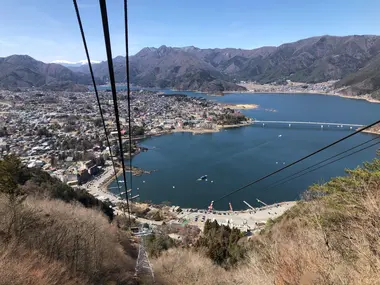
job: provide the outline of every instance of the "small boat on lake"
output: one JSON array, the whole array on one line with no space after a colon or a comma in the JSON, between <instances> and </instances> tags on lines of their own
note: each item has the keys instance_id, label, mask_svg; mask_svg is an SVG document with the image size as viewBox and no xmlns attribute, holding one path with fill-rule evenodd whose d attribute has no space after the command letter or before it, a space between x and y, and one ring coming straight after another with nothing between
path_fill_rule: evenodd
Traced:
<instances>
[{"instance_id":1,"label":"small boat on lake","mask_svg":"<svg viewBox=\"0 0 380 285\"><path fill-rule=\"evenodd\" d=\"M205 180L207 181L207 175L205 175L201 176L201 177L197 179L198 181Z\"/></svg>"}]
</instances>

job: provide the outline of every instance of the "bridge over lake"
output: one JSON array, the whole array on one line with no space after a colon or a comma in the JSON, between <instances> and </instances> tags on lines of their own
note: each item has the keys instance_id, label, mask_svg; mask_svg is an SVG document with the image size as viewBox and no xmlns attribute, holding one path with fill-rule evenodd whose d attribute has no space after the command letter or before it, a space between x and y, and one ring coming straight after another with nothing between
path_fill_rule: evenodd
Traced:
<instances>
[{"instance_id":1,"label":"bridge over lake","mask_svg":"<svg viewBox=\"0 0 380 285\"><path fill-rule=\"evenodd\" d=\"M337 123L325 122L321 122L301 121L270 121L256 120L255 119L254 124L261 124L262 126L275 124L278 125L286 125L290 127L293 125L306 126L321 126L321 128L325 128L334 127L340 128L349 127L350 129L363 127L366 125L357 124Z\"/></svg>"}]
</instances>

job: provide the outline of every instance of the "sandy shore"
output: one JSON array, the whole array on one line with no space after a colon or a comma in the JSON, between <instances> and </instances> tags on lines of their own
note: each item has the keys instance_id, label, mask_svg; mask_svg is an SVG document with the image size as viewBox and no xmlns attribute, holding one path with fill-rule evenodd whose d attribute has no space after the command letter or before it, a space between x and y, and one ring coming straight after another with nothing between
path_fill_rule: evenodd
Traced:
<instances>
[{"instance_id":1,"label":"sandy shore","mask_svg":"<svg viewBox=\"0 0 380 285\"><path fill-rule=\"evenodd\" d=\"M369 101L367 102L374 103L380 103L380 100L373 99L373 98L368 95L357 96L353 96L345 95L337 93L308 93L311 94L318 94L332 96L336 96L349 99L362 100Z\"/></svg>"},{"instance_id":2,"label":"sandy shore","mask_svg":"<svg viewBox=\"0 0 380 285\"><path fill-rule=\"evenodd\" d=\"M240 110L243 109L258 109L259 107L259 105L255 104L227 104L222 106L225 108L234 109Z\"/></svg>"}]
</instances>

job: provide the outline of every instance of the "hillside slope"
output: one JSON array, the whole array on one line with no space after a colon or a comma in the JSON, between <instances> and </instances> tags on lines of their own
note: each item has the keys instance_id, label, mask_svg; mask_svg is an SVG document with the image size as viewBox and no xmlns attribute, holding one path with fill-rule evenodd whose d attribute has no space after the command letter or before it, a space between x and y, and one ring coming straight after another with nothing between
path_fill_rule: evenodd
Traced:
<instances>
[{"instance_id":1,"label":"hillside slope","mask_svg":"<svg viewBox=\"0 0 380 285\"><path fill-rule=\"evenodd\" d=\"M113 211L109 207L88 194L78 192L52 178L47 174L37 170L24 168L15 157L7 157L0 162L0 284L4 285L25 284L41 285L102 284L136 284L137 280L133 277L136 253L130 242L128 234L117 226L122 220L118 218L116 225L109 223L113 218Z\"/></svg>"},{"instance_id":2,"label":"hillside slope","mask_svg":"<svg viewBox=\"0 0 380 285\"><path fill-rule=\"evenodd\" d=\"M366 65L362 68L357 71L346 76L343 79L336 83L336 88L349 87L344 91L349 93L349 95L359 95L372 94L372 97L376 99L380 99L380 53Z\"/></svg>"},{"instance_id":3,"label":"hillside slope","mask_svg":"<svg viewBox=\"0 0 380 285\"><path fill-rule=\"evenodd\" d=\"M237 74L241 79L256 81L263 83L288 80L311 83L340 79L348 74L359 70L380 53L380 36L351 36L339 37L326 35L304 39L296 42L284 44L278 47L271 53L267 56L253 57L249 59Z\"/></svg>"}]
</instances>

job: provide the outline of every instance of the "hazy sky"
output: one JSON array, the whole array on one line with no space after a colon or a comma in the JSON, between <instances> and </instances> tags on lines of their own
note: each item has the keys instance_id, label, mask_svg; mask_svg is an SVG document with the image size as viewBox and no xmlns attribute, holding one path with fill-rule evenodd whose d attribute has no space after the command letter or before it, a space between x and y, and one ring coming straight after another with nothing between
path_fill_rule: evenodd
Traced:
<instances>
[{"instance_id":1,"label":"hazy sky","mask_svg":"<svg viewBox=\"0 0 380 285\"><path fill-rule=\"evenodd\" d=\"M212 47L232 47L249 49L267 45L277 45L316 35L380 34L380 0L206 0L129 0L130 42L131 55L148 46L158 47L164 44L168 46L188 46L192 45L203 48ZM83 48L72 2L68 0L0 0L0 57L16 54L27 54L39 60L50 62L54 60L78 61L85 59ZM92 60L105 60L105 53L98 0L78 0ZM113 56L124 55L124 41L123 0L107 0L113 50Z\"/></svg>"}]
</instances>

